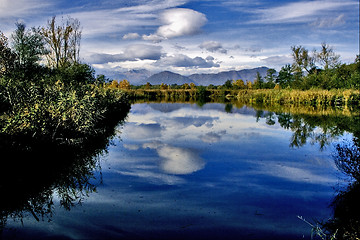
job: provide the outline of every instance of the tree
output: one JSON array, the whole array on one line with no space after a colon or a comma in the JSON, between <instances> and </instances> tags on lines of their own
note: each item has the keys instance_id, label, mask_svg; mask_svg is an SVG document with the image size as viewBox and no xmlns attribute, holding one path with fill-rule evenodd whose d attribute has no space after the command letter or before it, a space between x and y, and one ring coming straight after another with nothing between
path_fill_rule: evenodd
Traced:
<instances>
[{"instance_id":1,"label":"tree","mask_svg":"<svg viewBox=\"0 0 360 240\"><path fill-rule=\"evenodd\" d=\"M252 89L253 87L253 85L251 81L246 81L246 85L247 89Z\"/></svg>"},{"instance_id":2,"label":"tree","mask_svg":"<svg viewBox=\"0 0 360 240\"><path fill-rule=\"evenodd\" d=\"M253 88L258 89L262 89L264 85L264 82L259 72L257 72L257 74L256 78L254 82Z\"/></svg>"},{"instance_id":3,"label":"tree","mask_svg":"<svg viewBox=\"0 0 360 240\"><path fill-rule=\"evenodd\" d=\"M233 84L232 86L232 80L228 80L222 85L223 89L232 89Z\"/></svg>"},{"instance_id":4,"label":"tree","mask_svg":"<svg viewBox=\"0 0 360 240\"><path fill-rule=\"evenodd\" d=\"M275 81L278 84L283 88L290 87L293 81L294 81L294 77L292 74L292 69L290 65L289 64L287 65L282 67Z\"/></svg>"},{"instance_id":5,"label":"tree","mask_svg":"<svg viewBox=\"0 0 360 240\"><path fill-rule=\"evenodd\" d=\"M130 89L131 87L130 82L125 79L123 80L119 83L119 88L124 89Z\"/></svg>"},{"instance_id":6,"label":"tree","mask_svg":"<svg viewBox=\"0 0 360 240\"><path fill-rule=\"evenodd\" d=\"M309 54L308 50L306 50L303 46L299 45L301 46L293 46L291 47L293 60L292 68L293 72L297 73L302 75L303 71L304 70L309 73L310 73L310 71L314 66L314 60Z\"/></svg>"},{"instance_id":7,"label":"tree","mask_svg":"<svg viewBox=\"0 0 360 240\"><path fill-rule=\"evenodd\" d=\"M147 90L151 89L151 85L152 86L148 81L145 86L146 91Z\"/></svg>"},{"instance_id":8,"label":"tree","mask_svg":"<svg viewBox=\"0 0 360 240\"><path fill-rule=\"evenodd\" d=\"M117 80L113 80L110 85L110 86L108 87L113 88L115 89L119 87L119 84Z\"/></svg>"},{"instance_id":9,"label":"tree","mask_svg":"<svg viewBox=\"0 0 360 240\"><path fill-rule=\"evenodd\" d=\"M168 89L168 85L164 83L161 83L160 88L162 90L167 90Z\"/></svg>"},{"instance_id":10,"label":"tree","mask_svg":"<svg viewBox=\"0 0 360 240\"><path fill-rule=\"evenodd\" d=\"M14 61L15 63L16 56L8 46L8 40L6 36L0 31L0 77L10 72L11 72L11 70L14 66Z\"/></svg>"},{"instance_id":11,"label":"tree","mask_svg":"<svg viewBox=\"0 0 360 240\"><path fill-rule=\"evenodd\" d=\"M276 70L274 69L268 69L267 72L267 74L265 78L266 80L266 88L267 88L271 89L275 87L275 76Z\"/></svg>"},{"instance_id":12,"label":"tree","mask_svg":"<svg viewBox=\"0 0 360 240\"><path fill-rule=\"evenodd\" d=\"M233 83L233 87L236 89L245 89L246 87L244 81L242 79L239 79L235 81L234 79Z\"/></svg>"},{"instance_id":13,"label":"tree","mask_svg":"<svg viewBox=\"0 0 360 240\"><path fill-rule=\"evenodd\" d=\"M321 65L322 65L325 70L326 70L329 68L333 68L339 65L340 63L339 59L340 57L339 55L335 54L335 53L332 47L331 47L324 42L324 43L321 44L321 51L319 52L314 51L314 56L317 62Z\"/></svg>"},{"instance_id":14,"label":"tree","mask_svg":"<svg viewBox=\"0 0 360 240\"><path fill-rule=\"evenodd\" d=\"M190 87L192 90L196 89L196 85L194 83L190 83Z\"/></svg>"},{"instance_id":15,"label":"tree","mask_svg":"<svg viewBox=\"0 0 360 240\"><path fill-rule=\"evenodd\" d=\"M39 29L33 28L30 30L26 30L26 25L23 23L16 23L17 29L12 35L12 46L17 56L17 63L21 66L28 66L26 67L34 66L37 62L41 60L42 55L46 54L45 43Z\"/></svg>"},{"instance_id":16,"label":"tree","mask_svg":"<svg viewBox=\"0 0 360 240\"><path fill-rule=\"evenodd\" d=\"M56 24L56 17L54 17L48 21L48 25L46 28L42 28L41 32L47 44L49 52L46 56L49 66L58 68L68 66L69 64L80 63L79 55L80 49L81 31L80 24L79 20L68 17L66 21L63 20L61 24L59 25Z\"/></svg>"},{"instance_id":17,"label":"tree","mask_svg":"<svg viewBox=\"0 0 360 240\"><path fill-rule=\"evenodd\" d=\"M182 86L183 89L189 89L190 87L188 83L184 83Z\"/></svg>"}]
</instances>

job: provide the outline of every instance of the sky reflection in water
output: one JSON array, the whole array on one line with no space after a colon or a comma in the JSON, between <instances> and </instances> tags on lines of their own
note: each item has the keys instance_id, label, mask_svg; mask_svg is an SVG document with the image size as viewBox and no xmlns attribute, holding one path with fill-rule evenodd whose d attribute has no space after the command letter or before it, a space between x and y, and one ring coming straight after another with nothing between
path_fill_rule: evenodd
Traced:
<instances>
[{"instance_id":1,"label":"sky reflection in water","mask_svg":"<svg viewBox=\"0 0 360 240\"><path fill-rule=\"evenodd\" d=\"M264 118L256 121L254 110L250 108L234 109L232 113L226 113L224 104L207 104L202 107L188 104L134 104L127 122L121 131L121 140L110 147L108 155L101 160L103 184L97 187L97 194L91 194L82 206L75 207L69 212L58 209L51 223L33 223L25 221L25 228L37 228L50 234L64 234L69 238L166 239L295 239L310 238L310 227L298 219L298 214L311 221L326 219L331 215L331 210L328 206L334 195L334 187L342 183L339 179L340 175L331 157L332 145L321 151L317 145L307 144L300 148L292 148L289 141L293 133L280 127L278 123L267 125Z\"/></svg>"}]
</instances>

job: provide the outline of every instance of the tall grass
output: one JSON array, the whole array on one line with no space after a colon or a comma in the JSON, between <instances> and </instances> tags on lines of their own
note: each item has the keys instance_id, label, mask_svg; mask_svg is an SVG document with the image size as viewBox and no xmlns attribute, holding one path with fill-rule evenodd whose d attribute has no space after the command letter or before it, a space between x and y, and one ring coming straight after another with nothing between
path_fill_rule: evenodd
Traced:
<instances>
[{"instance_id":1,"label":"tall grass","mask_svg":"<svg viewBox=\"0 0 360 240\"><path fill-rule=\"evenodd\" d=\"M263 89L261 90L240 90L237 94L236 98L247 103L259 103L294 104L316 106L360 106L360 91L356 90L343 90L339 89L329 90L321 90L313 89L304 91L300 90L286 89L279 90L271 89Z\"/></svg>"}]
</instances>

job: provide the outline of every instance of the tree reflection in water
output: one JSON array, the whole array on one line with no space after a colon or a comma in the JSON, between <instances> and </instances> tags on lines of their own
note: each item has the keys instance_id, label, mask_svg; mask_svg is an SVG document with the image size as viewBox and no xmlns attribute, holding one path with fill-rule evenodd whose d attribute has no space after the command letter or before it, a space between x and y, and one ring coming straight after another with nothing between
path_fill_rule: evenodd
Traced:
<instances>
[{"instance_id":1,"label":"tree reflection in water","mask_svg":"<svg viewBox=\"0 0 360 240\"><path fill-rule=\"evenodd\" d=\"M98 134L94 136L81 137L74 139L59 139L50 142L42 139L34 139L30 136L0 136L0 151L2 155L2 162L0 178L0 190L1 194L0 203L0 234L9 218L17 221L21 221L28 216L33 216L37 221L44 220L51 221L54 208L54 195L60 200L60 205L68 210L73 206L82 202L85 197L96 190L96 185L101 182L101 175L96 177L93 171L100 168L98 156L106 151L110 141L117 133L117 126L123 122L128 112L128 108L125 113L121 113L102 124L96 129Z\"/></svg>"},{"instance_id":2,"label":"tree reflection in water","mask_svg":"<svg viewBox=\"0 0 360 240\"><path fill-rule=\"evenodd\" d=\"M360 239L360 139L360 118L359 114L347 115L326 115L294 114L279 112L281 113L275 113L279 124L283 128L293 132L290 142L290 147L301 147L310 141L311 144L319 144L320 149L330 145L339 137L348 132L353 134L353 141L335 145L336 150L333 156L337 167L341 171L351 178L352 180L345 190L341 190L333 200L331 206L333 209L333 218L317 225L321 226L319 237L322 239ZM267 125L274 125L274 113L265 111L262 109L256 112L255 116L257 121L264 117ZM312 229L316 232L320 229Z\"/></svg>"},{"instance_id":3,"label":"tree reflection in water","mask_svg":"<svg viewBox=\"0 0 360 240\"><path fill-rule=\"evenodd\" d=\"M360 149L359 142L356 137L354 143L348 143L338 144L336 147L336 152L334 155L335 163L340 170L352 178L353 180L345 190L340 191L338 195L333 199L332 206L334 210L332 219L323 224L323 227L331 234L336 233L336 239L360 239L360 209L359 205L360 201Z\"/></svg>"}]
</instances>

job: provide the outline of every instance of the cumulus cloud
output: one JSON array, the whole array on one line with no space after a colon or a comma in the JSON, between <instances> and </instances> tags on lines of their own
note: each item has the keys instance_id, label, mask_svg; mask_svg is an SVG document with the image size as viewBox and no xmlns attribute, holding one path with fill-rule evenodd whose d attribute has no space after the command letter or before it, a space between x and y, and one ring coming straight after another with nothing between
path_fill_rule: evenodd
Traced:
<instances>
[{"instance_id":1,"label":"cumulus cloud","mask_svg":"<svg viewBox=\"0 0 360 240\"><path fill-rule=\"evenodd\" d=\"M204 160L199 157L195 152L188 149L184 149L176 147L168 146L163 146L157 150L159 156L163 158L163 160L161 164L161 168L166 172L172 174L177 174L181 175L190 174L194 172L198 171L204 168L205 164Z\"/></svg>"},{"instance_id":2,"label":"cumulus cloud","mask_svg":"<svg viewBox=\"0 0 360 240\"><path fill-rule=\"evenodd\" d=\"M206 41L201 44L198 46L202 49L204 49L210 52L218 52L222 53L227 54L227 50L223 48L223 47L220 42L214 41Z\"/></svg>"},{"instance_id":3,"label":"cumulus cloud","mask_svg":"<svg viewBox=\"0 0 360 240\"><path fill-rule=\"evenodd\" d=\"M148 40L155 41L153 40L159 41L171 38L197 34L201 31L201 27L206 24L207 20L206 16L199 12L190 9L182 8L175 8L173 9L165 10L160 16L159 20L161 21L162 25L160 26L155 34L145 35L143 37L144 40Z\"/></svg>"},{"instance_id":4,"label":"cumulus cloud","mask_svg":"<svg viewBox=\"0 0 360 240\"><path fill-rule=\"evenodd\" d=\"M140 35L137 33L127 33L129 34L125 34L123 37L124 40L131 40L140 38Z\"/></svg>"},{"instance_id":5,"label":"cumulus cloud","mask_svg":"<svg viewBox=\"0 0 360 240\"><path fill-rule=\"evenodd\" d=\"M158 154L162 159L160 164L160 168L165 172L169 174L174 174L181 175L190 174L194 172L198 171L204 168L205 164L204 160L198 156L198 155L194 150L171 146L167 144L164 144L159 141L155 141L143 144L143 148L147 148L156 150Z\"/></svg>"},{"instance_id":6,"label":"cumulus cloud","mask_svg":"<svg viewBox=\"0 0 360 240\"><path fill-rule=\"evenodd\" d=\"M92 63L101 64L111 62L112 62L135 61L148 59L149 60L159 60L162 54L162 47L160 46L149 45L143 44L134 44L136 45L131 45L127 47L123 53L117 54L109 54L99 53L91 55L90 59L88 60Z\"/></svg>"},{"instance_id":7,"label":"cumulus cloud","mask_svg":"<svg viewBox=\"0 0 360 240\"><path fill-rule=\"evenodd\" d=\"M220 65L219 64L214 62L213 59L209 58L205 59L201 57L199 57L191 58L185 55L181 54L174 54L176 55L167 56L163 57L155 63L160 65L177 67L194 68L205 68L220 67Z\"/></svg>"}]
</instances>

